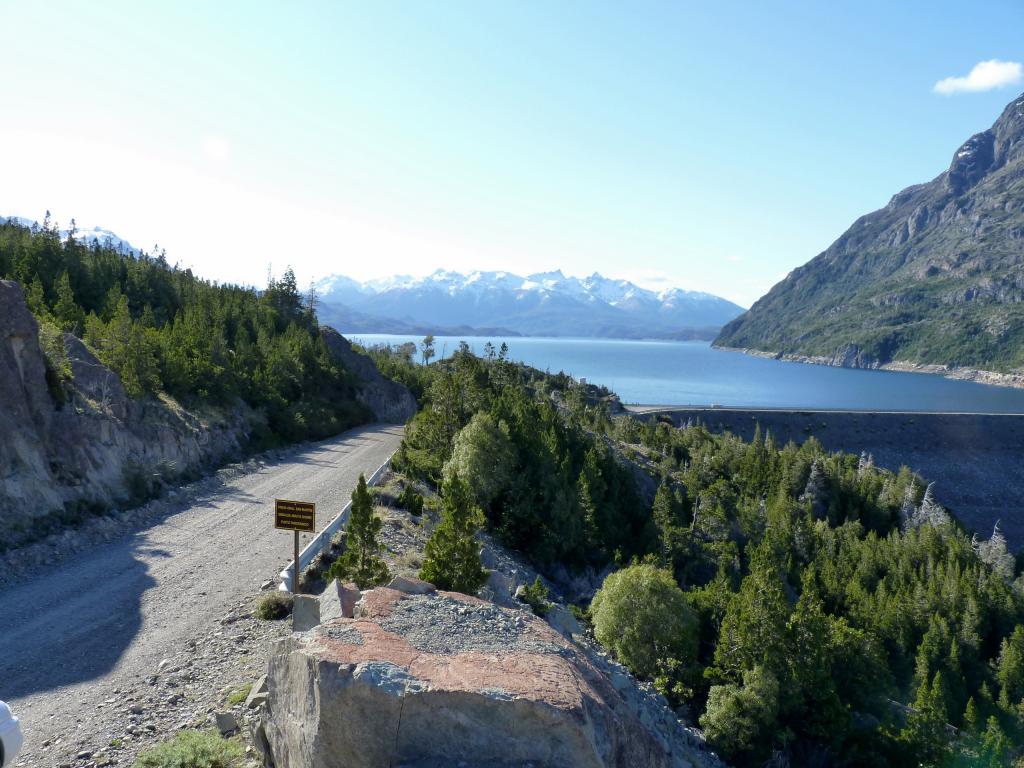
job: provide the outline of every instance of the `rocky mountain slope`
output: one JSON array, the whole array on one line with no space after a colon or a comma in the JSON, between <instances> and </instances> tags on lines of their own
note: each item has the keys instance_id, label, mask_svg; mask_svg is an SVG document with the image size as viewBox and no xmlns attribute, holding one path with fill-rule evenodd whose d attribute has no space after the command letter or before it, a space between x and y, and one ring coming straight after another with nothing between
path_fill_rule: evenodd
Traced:
<instances>
[{"instance_id":1,"label":"rocky mountain slope","mask_svg":"<svg viewBox=\"0 0 1024 768\"><path fill-rule=\"evenodd\" d=\"M1024 94L1010 103L991 128L972 137L956 151L948 169L930 182L907 188L894 196L886 207L862 217L821 255L791 273L743 315L727 325L715 342L721 346L762 351L785 356L807 356L811 361L853 367L907 367L914 364L1010 373L1024 366Z\"/></svg>"},{"instance_id":2,"label":"rocky mountain slope","mask_svg":"<svg viewBox=\"0 0 1024 768\"><path fill-rule=\"evenodd\" d=\"M387 332L396 322L441 333L446 328L507 330L517 334L625 338L710 338L719 327L742 312L742 308L724 299L709 294L675 289L653 292L627 281L608 279L597 273L585 278L567 277L559 271L521 276L505 272L475 272L468 274L439 270L424 278L400 276L364 284L336 274L319 282L322 318L347 330Z\"/></svg>"},{"instance_id":3,"label":"rocky mountain slope","mask_svg":"<svg viewBox=\"0 0 1024 768\"><path fill-rule=\"evenodd\" d=\"M16 282L0 280L0 432L4 439L0 443L0 550L43 532L46 526L77 517L81 512L141 501L161 483L196 474L242 453L259 416L239 402L235 407L188 410L169 397L129 398L116 374L100 363L84 343L69 333L62 337L72 375L68 383L49 380L37 323L26 305L21 287ZM341 335L326 327L322 331L335 358L362 380L357 396L383 421L405 422L415 411L416 403L405 387L382 378L369 358L355 353Z\"/></svg>"}]
</instances>

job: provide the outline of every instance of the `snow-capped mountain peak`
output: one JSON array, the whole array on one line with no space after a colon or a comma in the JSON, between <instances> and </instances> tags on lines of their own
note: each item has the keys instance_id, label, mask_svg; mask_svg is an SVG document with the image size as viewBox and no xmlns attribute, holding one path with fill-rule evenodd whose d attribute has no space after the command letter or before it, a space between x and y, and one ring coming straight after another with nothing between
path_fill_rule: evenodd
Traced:
<instances>
[{"instance_id":1,"label":"snow-capped mountain peak","mask_svg":"<svg viewBox=\"0 0 1024 768\"><path fill-rule=\"evenodd\" d=\"M74 240L84 245L90 246L97 241L101 246L106 246L125 253L138 255L141 251L110 230L96 226L91 227L76 227L73 235ZM0 215L0 225L9 221L28 228L42 228L40 222L26 217L15 216L5 217ZM64 241L70 234L70 228L63 227L58 230L59 237Z\"/></svg>"},{"instance_id":2,"label":"snow-capped mountain peak","mask_svg":"<svg viewBox=\"0 0 1024 768\"><path fill-rule=\"evenodd\" d=\"M560 269L521 276L507 271L472 271L467 274L441 269L421 277L398 276L361 283L332 275L317 284L323 306L337 305L386 318L447 327L500 327L531 334L636 337L685 335L695 328L707 333L741 313L743 309L725 299L676 288L655 292L623 279L607 278L596 272L584 278L568 276Z\"/></svg>"}]
</instances>

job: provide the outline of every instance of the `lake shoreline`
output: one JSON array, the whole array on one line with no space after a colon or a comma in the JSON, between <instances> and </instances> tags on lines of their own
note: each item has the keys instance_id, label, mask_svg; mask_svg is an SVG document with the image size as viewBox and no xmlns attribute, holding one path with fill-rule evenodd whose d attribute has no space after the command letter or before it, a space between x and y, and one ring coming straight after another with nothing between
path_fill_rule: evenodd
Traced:
<instances>
[{"instance_id":1,"label":"lake shoreline","mask_svg":"<svg viewBox=\"0 0 1024 768\"><path fill-rule=\"evenodd\" d=\"M544 371L559 372L614 391L624 403L640 403L754 408L991 413L1024 413L1024 387L991 386L979 380L956 380L947 376L910 376L908 371L844 367L833 365L794 365L768 354L732 354L707 342L646 341L525 337L503 339L492 337L434 337L435 360L451 356L464 340L477 354L485 354L507 341L509 358ZM353 334L353 341L366 345L412 342L416 344L415 359L420 361L418 337L384 334Z\"/></svg>"},{"instance_id":2,"label":"lake shoreline","mask_svg":"<svg viewBox=\"0 0 1024 768\"><path fill-rule=\"evenodd\" d=\"M876 370L907 373L923 374L993 386L1024 389L1024 373L1005 373L973 368L933 364L916 363L908 361L892 361L884 363L874 362L868 365L857 365L855 357L853 365L837 361L835 357L831 358L820 356L773 352L748 348L741 348L712 344L712 349L729 352L736 352L759 358L855 370Z\"/></svg>"}]
</instances>

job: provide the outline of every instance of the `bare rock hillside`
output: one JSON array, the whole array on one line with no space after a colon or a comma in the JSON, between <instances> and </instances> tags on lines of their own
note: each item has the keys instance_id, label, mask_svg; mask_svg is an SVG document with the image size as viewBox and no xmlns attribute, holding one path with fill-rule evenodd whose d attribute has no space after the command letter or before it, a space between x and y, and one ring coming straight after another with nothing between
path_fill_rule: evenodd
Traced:
<instances>
[{"instance_id":1,"label":"bare rock hillside","mask_svg":"<svg viewBox=\"0 0 1024 768\"><path fill-rule=\"evenodd\" d=\"M332 356L340 362L363 382L358 391L358 399L372 410L378 420L390 423L404 423L415 415L417 408L416 400L406 387L382 376L371 358L356 351L348 340L333 328L325 326L321 328L321 334Z\"/></svg>"},{"instance_id":2,"label":"bare rock hillside","mask_svg":"<svg viewBox=\"0 0 1024 768\"><path fill-rule=\"evenodd\" d=\"M16 544L38 517L84 505L104 507L130 499L158 476L169 478L226 460L241 451L255 415L242 408L200 414L186 411L170 400L133 400L127 396L117 376L101 364L81 341L68 333L63 338L73 378L64 384L49 382L37 324L27 307L19 284L0 280L0 432L5 437L0 444L0 543ZM63 390L60 399L51 394L55 386Z\"/></svg>"}]
</instances>

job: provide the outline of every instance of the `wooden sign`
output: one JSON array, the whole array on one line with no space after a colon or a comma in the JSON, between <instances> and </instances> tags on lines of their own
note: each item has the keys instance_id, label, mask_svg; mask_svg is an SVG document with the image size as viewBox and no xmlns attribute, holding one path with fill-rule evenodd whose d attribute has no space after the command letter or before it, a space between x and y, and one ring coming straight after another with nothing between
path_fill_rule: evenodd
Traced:
<instances>
[{"instance_id":1,"label":"wooden sign","mask_svg":"<svg viewBox=\"0 0 1024 768\"><path fill-rule=\"evenodd\" d=\"M316 528L315 519L315 503L276 499L275 504L275 528L300 532L315 532Z\"/></svg>"}]
</instances>

